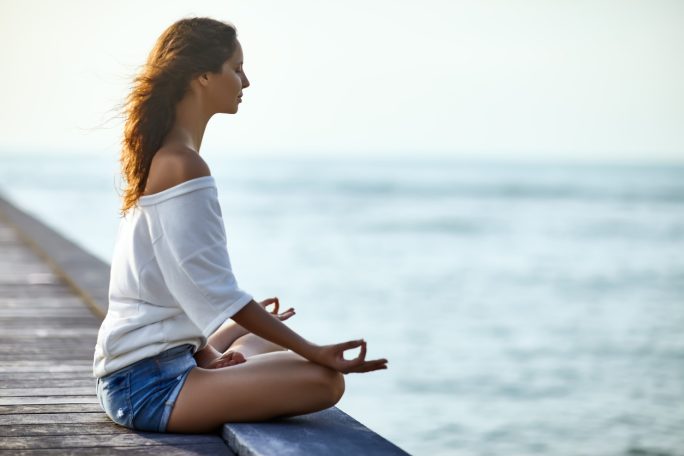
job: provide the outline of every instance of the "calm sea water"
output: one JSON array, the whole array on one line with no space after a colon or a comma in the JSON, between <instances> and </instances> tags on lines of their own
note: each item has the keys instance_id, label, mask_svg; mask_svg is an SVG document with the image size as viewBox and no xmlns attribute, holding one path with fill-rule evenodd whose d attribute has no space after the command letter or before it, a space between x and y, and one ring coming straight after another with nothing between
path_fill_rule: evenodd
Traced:
<instances>
[{"instance_id":1,"label":"calm sea water","mask_svg":"<svg viewBox=\"0 0 684 456\"><path fill-rule=\"evenodd\" d=\"M478 163L434 160L288 159L244 159L210 156L206 157L217 180L232 262L239 284L259 299L278 295L283 306L294 306L298 314L287 323L309 340L326 344L365 336L371 357L389 358L388 371L346 375L347 391L339 407L390 440L416 455L684 455L684 167ZM58 157L48 156L0 157L0 192L109 263L118 220L116 157Z\"/></svg>"}]
</instances>

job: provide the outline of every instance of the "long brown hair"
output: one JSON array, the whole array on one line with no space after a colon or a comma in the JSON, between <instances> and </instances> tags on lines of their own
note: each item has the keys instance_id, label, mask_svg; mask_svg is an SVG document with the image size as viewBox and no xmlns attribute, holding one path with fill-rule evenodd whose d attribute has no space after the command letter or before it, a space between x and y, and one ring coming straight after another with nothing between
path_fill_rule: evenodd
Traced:
<instances>
[{"instance_id":1,"label":"long brown hair","mask_svg":"<svg viewBox=\"0 0 684 456\"><path fill-rule=\"evenodd\" d=\"M169 26L158 38L145 63L133 80L132 88L123 105L124 125L120 160L122 175L127 184L122 197L121 216L137 203L144 190L152 159L175 122L175 107L187 92L191 79L205 72L219 73L224 62L232 57L237 45L237 33L234 25L203 17L181 19Z\"/></svg>"}]
</instances>

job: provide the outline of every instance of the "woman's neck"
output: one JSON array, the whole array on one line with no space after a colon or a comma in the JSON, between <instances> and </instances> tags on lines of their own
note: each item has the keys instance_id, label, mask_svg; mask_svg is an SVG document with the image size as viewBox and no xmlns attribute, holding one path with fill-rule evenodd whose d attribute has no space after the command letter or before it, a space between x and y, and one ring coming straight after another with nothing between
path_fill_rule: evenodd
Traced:
<instances>
[{"instance_id":1,"label":"woman's neck","mask_svg":"<svg viewBox=\"0 0 684 456\"><path fill-rule=\"evenodd\" d=\"M204 107L200 99L190 92L176 105L176 114L174 124L169 132L165 137L162 145L170 143L180 143L193 150L199 154L204 133L207 124L212 115Z\"/></svg>"}]
</instances>

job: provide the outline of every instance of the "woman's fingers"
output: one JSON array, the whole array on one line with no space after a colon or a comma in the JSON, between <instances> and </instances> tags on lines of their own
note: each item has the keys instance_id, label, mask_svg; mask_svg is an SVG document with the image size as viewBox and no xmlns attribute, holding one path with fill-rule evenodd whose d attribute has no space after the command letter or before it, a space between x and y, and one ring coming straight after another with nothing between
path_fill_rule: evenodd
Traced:
<instances>
[{"instance_id":1,"label":"woman's fingers","mask_svg":"<svg viewBox=\"0 0 684 456\"><path fill-rule=\"evenodd\" d=\"M362 338L358 340L353 340L337 344L336 343L336 348L339 353L343 352L347 350L355 348L361 345L365 344L365 342ZM364 351L362 347L362 351Z\"/></svg>"},{"instance_id":2,"label":"woman's fingers","mask_svg":"<svg viewBox=\"0 0 684 456\"><path fill-rule=\"evenodd\" d=\"M367 352L367 344L365 340L361 339L362 340L354 340L339 344L336 346L337 352L337 357L339 364L339 371L346 373L357 373L368 372L381 369L386 369L387 359L379 359L367 361L365 359ZM360 345L360 351L358 356L352 359L348 360L344 358L344 351L350 349L358 347Z\"/></svg>"},{"instance_id":3,"label":"woman's fingers","mask_svg":"<svg viewBox=\"0 0 684 456\"><path fill-rule=\"evenodd\" d=\"M274 304L275 306L273 310L268 312L275 314L277 314L279 309L279 301L277 297L272 297L274 298L268 298L260 302L261 306L265 308L270 305Z\"/></svg>"},{"instance_id":4,"label":"woman's fingers","mask_svg":"<svg viewBox=\"0 0 684 456\"><path fill-rule=\"evenodd\" d=\"M365 339L362 343L360 353L357 359L364 360L365 360L366 352L366 344Z\"/></svg>"},{"instance_id":5,"label":"woman's fingers","mask_svg":"<svg viewBox=\"0 0 684 456\"><path fill-rule=\"evenodd\" d=\"M379 360L365 361L357 365L350 368L347 372L360 373L383 369L387 369L387 364L386 366L387 360L385 359L377 359Z\"/></svg>"},{"instance_id":6,"label":"woman's fingers","mask_svg":"<svg viewBox=\"0 0 684 456\"><path fill-rule=\"evenodd\" d=\"M285 320L289 318L295 314L294 308L290 308L282 313L279 313L279 300L276 296L272 298L267 298L260 302L261 306L276 317L281 320ZM268 310L267 307L273 305L275 306L272 310Z\"/></svg>"},{"instance_id":7,"label":"woman's fingers","mask_svg":"<svg viewBox=\"0 0 684 456\"><path fill-rule=\"evenodd\" d=\"M285 320L289 318L295 314L295 312L293 308L291 308L282 313L277 315L277 317L281 320Z\"/></svg>"},{"instance_id":8,"label":"woman's fingers","mask_svg":"<svg viewBox=\"0 0 684 456\"><path fill-rule=\"evenodd\" d=\"M381 369L387 369L386 360L373 360L371 361L350 361L346 362L343 366L340 366L340 372L347 373L359 373L368 372Z\"/></svg>"}]
</instances>

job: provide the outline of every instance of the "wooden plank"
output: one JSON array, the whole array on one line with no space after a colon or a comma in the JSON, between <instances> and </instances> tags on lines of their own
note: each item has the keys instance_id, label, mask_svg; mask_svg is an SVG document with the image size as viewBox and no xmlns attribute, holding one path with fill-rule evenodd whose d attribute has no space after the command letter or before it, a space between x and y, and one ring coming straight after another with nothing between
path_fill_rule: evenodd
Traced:
<instances>
[{"instance_id":1,"label":"wooden plank","mask_svg":"<svg viewBox=\"0 0 684 456\"><path fill-rule=\"evenodd\" d=\"M0 305L0 317L1 321L17 318L55 318L59 319L92 317L88 320L94 320L99 324L99 319L84 313L83 306L64 306L48 308L44 307L37 307L26 305L22 307L4 307Z\"/></svg>"},{"instance_id":2,"label":"wooden plank","mask_svg":"<svg viewBox=\"0 0 684 456\"><path fill-rule=\"evenodd\" d=\"M36 267L30 268L25 265L19 266L13 264L12 272L4 271L0 272L0 286L7 284L25 284L33 286L38 285L52 284L67 285L56 275L48 270L39 270Z\"/></svg>"},{"instance_id":3,"label":"wooden plank","mask_svg":"<svg viewBox=\"0 0 684 456\"><path fill-rule=\"evenodd\" d=\"M92 372L92 361L88 360L78 361L73 360L69 362L62 362L58 364L50 364L40 361L27 360L5 361L0 361L0 372L41 372L45 373L56 372L78 372L85 373Z\"/></svg>"},{"instance_id":4,"label":"wooden plank","mask_svg":"<svg viewBox=\"0 0 684 456\"><path fill-rule=\"evenodd\" d=\"M73 337L93 336L96 337L98 333L98 328L65 328L43 327L39 328L35 327L30 327L22 329L20 328L4 329L0 335L0 341L11 339L30 339L38 337L48 338Z\"/></svg>"},{"instance_id":5,"label":"wooden plank","mask_svg":"<svg viewBox=\"0 0 684 456\"><path fill-rule=\"evenodd\" d=\"M37 426L34 424L20 424L0 425L0 437L13 437L30 436L53 435L75 435L108 434L129 433L130 429L118 425L110 420L102 422L76 423L50 423Z\"/></svg>"},{"instance_id":6,"label":"wooden plank","mask_svg":"<svg viewBox=\"0 0 684 456\"><path fill-rule=\"evenodd\" d=\"M7 397L28 396L32 397L53 396L81 396L91 394L95 395L95 380L90 385L81 387L71 386L61 387L63 388L55 387L51 388L45 387L23 388L6 388L0 389L0 397Z\"/></svg>"},{"instance_id":7,"label":"wooden plank","mask_svg":"<svg viewBox=\"0 0 684 456\"><path fill-rule=\"evenodd\" d=\"M65 298L74 298L74 294L73 291L66 288L53 287L52 289L47 289L44 287L28 287L19 285L15 286L11 286L3 285L0 289L0 299L13 299L17 298L21 299L32 298L30 299Z\"/></svg>"},{"instance_id":8,"label":"wooden plank","mask_svg":"<svg viewBox=\"0 0 684 456\"><path fill-rule=\"evenodd\" d=\"M18 424L35 425L42 425L52 423L76 423L113 422L101 409L99 412L65 413L43 413L21 414L16 414L0 415L0 425L14 425ZM97 407L101 407L98 402Z\"/></svg>"},{"instance_id":9,"label":"wooden plank","mask_svg":"<svg viewBox=\"0 0 684 456\"><path fill-rule=\"evenodd\" d=\"M0 415L15 414L13 415L38 414L49 414L47 413L64 414L82 412L95 412L104 414L99 403L97 404L31 404L9 405L4 405L0 406Z\"/></svg>"},{"instance_id":10,"label":"wooden plank","mask_svg":"<svg viewBox=\"0 0 684 456\"><path fill-rule=\"evenodd\" d=\"M282 456L316 456L323 454L333 456L362 455L391 456L408 456L406 452L388 440L377 434L336 407L332 407L321 411L289 418L264 422L224 423L222 430L224 439L233 450L241 456L265 456L275 454Z\"/></svg>"},{"instance_id":11,"label":"wooden plank","mask_svg":"<svg viewBox=\"0 0 684 456\"><path fill-rule=\"evenodd\" d=\"M128 433L110 434L70 435L50 435L30 437L5 437L0 440L0 449L12 450L25 449L34 449L86 447L129 446L150 446L184 444L213 443L222 441L218 435L193 435L164 433L142 432L137 431Z\"/></svg>"},{"instance_id":12,"label":"wooden plank","mask_svg":"<svg viewBox=\"0 0 684 456\"><path fill-rule=\"evenodd\" d=\"M91 354L83 356L77 356L75 357L85 359L92 358L95 342L94 340L92 345L84 343L84 339L62 339L59 344L52 343L46 338L38 338L31 340L16 341L12 345L0 340L0 353L19 353L24 351L26 355L23 359L33 359L30 355L36 352L52 352L56 353L65 352L70 350L87 352L88 349Z\"/></svg>"},{"instance_id":13,"label":"wooden plank","mask_svg":"<svg viewBox=\"0 0 684 456\"><path fill-rule=\"evenodd\" d=\"M4 309L9 308L23 308L28 307L37 309L42 308L74 308L83 309L84 304L81 298L72 295L67 297L47 297L39 299L23 297L11 298L5 298L0 301L0 308Z\"/></svg>"},{"instance_id":14,"label":"wooden plank","mask_svg":"<svg viewBox=\"0 0 684 456\"><path fill-rule=\"evenodd\" d=\"M27 355L34 361L41 362L47 366L51 366L53 367L58 364L64 362L68 362L73 360L73 356L70 358L67 354L61 353L56 353L52 354L48 353L42 354L39 353L34 355ZM7 361L17 360L18 361L24 360L26 356L12 354L0 356L2 358ZM86 355L84 351L80 358L85 358ZM33 372L41 372L39 369Z\"/></svg>"},{"instance_id":15,"label":"wooden plank","mask_svg":"<svg viewBox=\"0 0 684 456\"><path fill-rule=\"evenodd\" d=\"M96 384L96 378L84 378L80 376L75 378L67 379L39 378L25 378L19 382L17 379L8 380L4 379L0 380L0 395L10 395L6 390L15 388L20 385L23 388L39 388L43 389L52 388L92 388L94 392Z\"/></svg>"},{"instance_id":16,"label":"wooden plank","mask_svg":"<svg viewBox=\"0 0 684 456\"><path fill-rule=\"evenodd\" d=\"M22 449L12 450L12 456L55 456L56 453L62 456L91 456L96 453L99 456L146 456L151 454L152 449L148 446L134 447L136 446L128 446L124 447L103 447L99 448L95 451L91 448L60 448L57 453L54 449L38 450L34 449L30 450ZM210 444L168 445L161 445L154 447L154 452L166 456L203 456L226 455L234 455L224 443L208 443Z\"/></svg>"},{"instance_id":17,"label":"wooden plank","mask_svg":"<svg viewBox=\"0 0 684 456\"><path fill-rule=\"evenodd\" d=\"M53 359L90 359L93 355L93 346L83 346L82 342L80 345L68 346L63 347L54 345L50 346L46 345L41 346L31 346L27 344L19 344L14 347L6 347L0 344L0 358L6 361L10 361L15 359L20 360L30 359L34 361L40 361Z\"/></svg>"},{"instance_id":18,"label":"wooden plank","mask_svg":"<svg viewBox=\"0 0 684 456\"><path fill-rule=\"evenodd\" d=\"M38 404L56 404L69 403L73 404L78 403L99 403L99 402L95 394L87 396L56 396L34 397L19 397L15 396L7 397L0 397L0 405Z\"/></svg>"},{"instance_id":19,"label":"wooden plank","mask_svg":"<svg viewBox=\"0 0 684 456\"><path fill-rule=\"evenodd\" d=\"M4 327L27 327L32 325L41 326L68 326L71 328L92 328L92 324L99 324L99 320L85 312L80 316L62 316L46 317L38 313L32 316L22 316L0 317L0 324Z\"/></svg>"},{"instance_id":20,"label":"wooden plank","mask_svg":"<svg viewBox=\"0 0 684 456\"><path fill-rule=\"evenodd\" d=\"M55 344L53 340L45 338L36 338L29 340L25 340L19 341L15 339L10 340L8 337L0 337L0 350L19 349L23 347L34 348L50 348L61 349L76 348L84 346L86 343L90 344L90 342L80 337L76 338L60 338L59 343ZM95 339L93 339L93 346L90 348L94 348Z\"/></svg>"},{"instance_id":21,"label":"wooden plank","mask_svg":"<svg viewBox=\"0 0 684 456\"><path fill-rule=\"evenodd\" d=\"M26 379L36 379L45 378L49 376L38 376L33 372L2 372L0 375L0 380L4 380L9 381L13 380L20 382ZM81 380L89 379L95 382L96 378L92 376L92 372L89 372L88 376L84 377L82 372L51 372L49 375L50 380L61 379L65 380L70 379L83 379Z\"/></svg>"}]
</instances>

